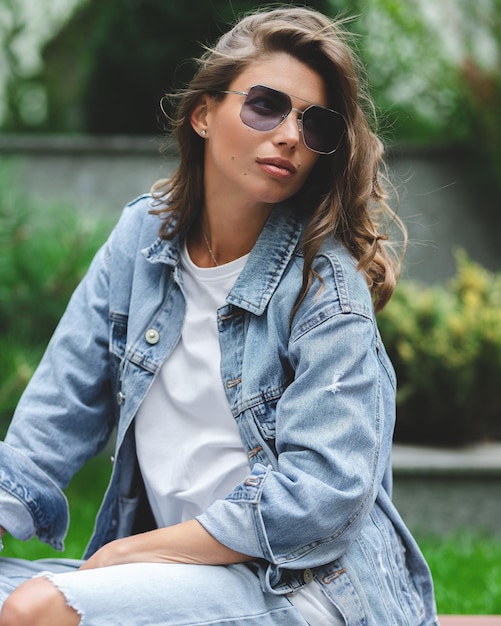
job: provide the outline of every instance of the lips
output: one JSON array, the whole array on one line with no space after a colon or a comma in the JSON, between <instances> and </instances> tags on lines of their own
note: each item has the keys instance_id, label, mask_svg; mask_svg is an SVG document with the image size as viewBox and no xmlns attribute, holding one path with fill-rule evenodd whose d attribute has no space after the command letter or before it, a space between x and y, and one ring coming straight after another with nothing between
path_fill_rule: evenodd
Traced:
<instances>
[{"instance_id":1,"label":"lips","mask_svg":"<svg viewBox=\"0 0 501 626\"><path fill-rule=\"evenodd\" d=\"M273 176L284 178L290 177L296 173L297 169L295 165L289 160L279 157L259 157L255 160L261 167L263 169Z\"/></svg>"}]
</instances>

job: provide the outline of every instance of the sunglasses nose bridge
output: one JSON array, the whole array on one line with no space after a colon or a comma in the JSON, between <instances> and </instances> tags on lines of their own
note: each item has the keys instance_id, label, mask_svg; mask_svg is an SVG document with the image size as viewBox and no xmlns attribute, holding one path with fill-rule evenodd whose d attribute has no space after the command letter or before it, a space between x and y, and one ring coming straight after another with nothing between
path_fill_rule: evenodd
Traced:
<instances>
[{"instance_id":1,"label":"sunglasses nose bridge","mask_svg":"<svg viewBox=\"0 0 501 626\"><path fill-rule=\"evenodd\" d=\"M303 141L304 143L303 128L303 111L291 106L286 113L282 113L280 123L276 126L282 126L285 124L297 124L298 137L299 135L303 136ZM290 114L294 112L296 115L294 116ZM291 133L292 131L292 125L291 127Z\"/></svg>"},{"instance_id":2,"label":"sunglasses nose bridge","mask_svg":"<svg viewBox=\"0 0 501 626\"><path fill-rule=\"evenodd\" d=\"M303 124L303 118L302 113L297 115L297 121L299 132L299 133L303 135L303 139L304 141Z\"/></svg>"},{"instance_id":3,"label":"sunglasses nose bridge","mask_svg":"<svg viewBox=\"0 0 501 626\"><path fill-rule=\"evenodd\" d=\"M298 126L299 132L302 133L303 131L303 114L304 112L297 108L291 106L288 112L287 113L282 115L282 118L281 123L282 123L289 117L292 112L296 113L296 122Z\"/></svg>"},{"instance_id":4,"label":"sunglasses nose bridge","mask_svg":"<svg viewBox=\"0 0 501 626\"><path fill-rule=\"evenodd\" d=\"M299 135L301 135L304 144L308 149L308 146L305 139L304 133L303 120L304 112L306 112L300 109L293 107L290 109L296 113L296 121L298 128Z\"/></svg>"}]
</instances>

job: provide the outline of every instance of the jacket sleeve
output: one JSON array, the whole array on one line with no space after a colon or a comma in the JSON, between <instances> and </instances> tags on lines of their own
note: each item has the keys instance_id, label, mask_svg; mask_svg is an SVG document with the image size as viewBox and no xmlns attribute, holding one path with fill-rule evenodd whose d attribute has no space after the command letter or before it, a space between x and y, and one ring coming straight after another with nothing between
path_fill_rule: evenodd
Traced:
<instances>
[{"instance_id":1,"label":"jacket sleeve","mask_svg":"<svg viewBox=\"0 0 501 626\"><path fill-rule=\"evenodd\" d=\"M86 276L75 291L39 365L18 405L4 443L0 444L0 487L23 503L31 515L38 538L61 550L68 523L68 509L66 499L62 491L83 463L102 449L113 428L113 415L108 368L108 282L109 241L97 254Z\"/></svg>"},{"instance_id":2,"label":"jacket sleeve","mask_svg":"<svg viewBox=\"0 0 501 626\"><path fill-rule=\"evenodd\" d=\"M271 587L278 582L284 569L296 570L321 566L331 562L343 555L362 530L372 509L389 463L395 411L395 383L393 371L379 338L369 298L361 306L351 301L343 302L342 293L337 292L319 299L293 325L289 343L289 359L295 370L294 380L286 389L276 405L276 438L277 462L268 466L257 463L248 478L224 501L218 501L198 518L201 524L222 543L234 549L269 563L268 578ZM329 277L326 292L336 281L335 276Z\"/></svg>"}]
</instances>

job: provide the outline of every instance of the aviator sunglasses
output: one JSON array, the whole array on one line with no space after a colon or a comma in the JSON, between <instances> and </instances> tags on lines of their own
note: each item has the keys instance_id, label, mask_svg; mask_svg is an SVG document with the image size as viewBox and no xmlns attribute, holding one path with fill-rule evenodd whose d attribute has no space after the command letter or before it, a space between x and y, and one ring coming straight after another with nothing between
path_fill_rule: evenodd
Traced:
<instances>
[{"instance_id":1,"label":"aviator sunglasses","mask_svg":"<svg viewBox=\"0 0 501 626\"><path fill-rule=\"evenodd\" d=\"M345 128L345 123L341 114L335 111L319 105L311 104L303 111L292 106L291 96L286 93L260 84L250 86L249 92L233 90L221 91L221 93L245 96L240 113L240 117L243 123L254 130L263 131L269 131L275 129L286 120L291 111L295 111L298 115L298 121L299 129L306 147L314 152L326 155L334 153L339 147Z\"/></svg>"}]
</instances>

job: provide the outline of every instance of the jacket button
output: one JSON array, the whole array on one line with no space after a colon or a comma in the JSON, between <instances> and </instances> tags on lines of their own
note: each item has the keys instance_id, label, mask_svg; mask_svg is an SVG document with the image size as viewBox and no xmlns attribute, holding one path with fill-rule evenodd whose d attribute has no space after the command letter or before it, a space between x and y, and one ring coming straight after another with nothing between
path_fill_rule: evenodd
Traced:
<instances>
[{"instance_id":1,"label":"jacket button","mask_svg":"<svg viewBox=\"0 0 501 626\"><path fill-rule=\"evenodd\" d=\"M145 338L148 344L153 345L155 345L159 340L160 336L157 330L152 328L147 330L145 334Z\"/></svg>"},{"instance_id":2,"label":"jacket button","mask_svg":"<svg viewBox=\"0 0 501 626\"><path fill-rule=\"evenodd\" d=\"M124 403L125 399L125 394L121 391L120 390L117 394L117 401L118 405L122 405Z\"/></svg>"},{"instance_id":3,"label":"jacket button","mask_svg":"<svg viewBox=\"0 0 501 626\"><path fill-rule=\"evenodd\" d=\"M312 572L311 569L305 569L303 573L303 579L306 584L308 584L312 582L314 577Z\"/></svg>"}]
</instances>

